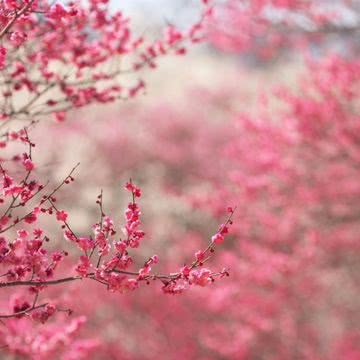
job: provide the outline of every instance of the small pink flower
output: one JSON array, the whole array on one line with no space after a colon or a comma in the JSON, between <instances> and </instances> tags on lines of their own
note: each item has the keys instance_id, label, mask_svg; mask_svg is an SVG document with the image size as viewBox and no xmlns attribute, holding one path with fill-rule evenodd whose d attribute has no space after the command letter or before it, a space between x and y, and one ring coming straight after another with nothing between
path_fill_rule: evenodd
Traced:
<instances>
[{"instance_id":1,"label":"small pink flower","mask_svg":"<svg viewBox=\"0 0 360 360\"><path fill-rule=\"evenodd\" d=\"M127 279L127 280L123 282L123 287L124 287L129 290L135 290L138 286L138 281L135 279Z\"/></svg>"},{"instance_id":2,"label":"small pink flower","mask_svg":"<svg viewBox=\"0 0 360 360\"><path fill-rule=\"evenodd\" d=\"M211 271L208 269L202 268L204 269L198 270L193 270L190 272L189 279L193 284L201 286L205 286L211 283L212 281L211 275Z\"/></svg>"},{"instance_id":3,"label":"small pink flower","mask_svg":"<svg viewBox=\"0 0 360 360\"><path fill-rule=\"evenodd\" d=\"M80 249L85 250L91 249L94 245L94 241L87 237L79 237L76 241Z\"/></svg>"},{"instance_id":4,"label":"small pink flower","mask_svg":"<svg viewBox=\"0 0 360 360\"><path fill-rule=\"evenodd\" d=\"M166 294L170 294L174 295L182 293L185 289L185 285L181 284L177 284L179 283L173 281L166 283L162 288L163 292Z\"/></svg>"},{"instance_id":5,"label":"small pink flower","mask_svg":"<svg viewBox=\"0 0 360 360\"><path fill-rule=\"evenodd\" d=\"M99 248L99 256L105 256L109 253L111 248L110 244L105 244L105 245ZM93 245L92 246L93 248Z\"/></svg>"},{"instance_id":6,"label":"small pink flower","mask_svg":"<svg viewBox=\"0 0 360 360\"><path fill-rule=\"evenodd\" d=\"M0 218L0 225L4 226L5 225L8 223L9 219L9 218L8 216L4 216Z\"/></svg>"},{"instance_id":7,"label":"small pink flower","mask_svg":"<svg viewBox=\"0 0 360 360\"><path fill-rule=\"evenodd\" d=\"M72 241L76 241L76 237L74 235L70 230L66 229L64 233L64 238L67 240Z\"/></svg>"},{"instance_id":8,"label":"small pink flower","mask_svg":"<svg viewBox=\"0 0 360 360\"><path fill-rule=\"evenodd\" d=\"M123 241L118 241L114 242L115 249L120 253L123 253L127 246L125 242Z\"/></svg>"},{"instance_id":9,"label":"small pink flower","mask_svg":"<svg viewBox=\"0 0 360 360\"><path fill-rule=\"evenodd\" d=\"M68 14L68 13L64 7L61 4L57 3L52 6L51 7L49 17L59 20L67 16Z\"/></svg>"},{"instance_id":10,"label":"small pink flower","mask_svg":"<svg viewBox=\"0 0 360 360\"><path fill-rule=\"evenodd\" d=\"M151 270L151 267L149 265L145 265L144 267L139 270L139 277L141 278L149 274Z\"/></svg>"},{"instance_id":11,"label":"small pink flower","mask_svg":"<svg viewBox=\"0 0 360 360\"><path fill-rule=\"evenodd\" d=\"M56 218L58 221L62 221L65 222L68 216L68 215L64 210L60 210L56 212Z\"/></svg>"},{"instance_id":12,"label":"small pink flower","mask_svg":"<svg viewBox=\"0 0 360 360\"><path fill-rule=\"evenodd\" d=\"M26 230L22 229L19 229L17 232L17 236L20 238L24 238L28 236L29 234Z\"/></svg>"},{"instance_id":13,"label":"small pink flower","mask_svg":"<svg viewBox=\"0 0 360 360\"><path fill-rule=\"evenodd\" d=\"M135 197L140 197L141 195L141 189L136 186L132 183L131 182L127 182L125 186L126 189L132 192Z\"/></svg>"},{"instance_id":14,"label":"small pink flower","mask_svg":"<svg viewBox=\"0 0 360 360\"><path fill-rule=\"evenodd\" d=\"M195 256L197 260L197 261L201 261L204 260L205 256L204 252L202 250L198 250L195 254Z\"/></svg>"},{"instance_id":15,"label":"small pink flower","mask_svg":"<svg viewBox=\"0 0 360 360\"><path fill-rule=\"evenodd\" d=\"M87 256L83 255L80 258L80 263L76 266L75 270L80 276L84 277L87 275L88 269L89 269L91 265L89 260Z\"/></svg>"},{"instance_id":16,"label":"small pink flower","mask_svg":"<svg viewBox=\"0 0 360 360\"><path fill-rule=\"evenodd\" d=\"M63 122L65 119L66 115L65 111L56 111L58 112L53 112L53 114L52 114L55 120L55 121L59 122Z\"/></svg>"},{"instance_id":17,"label":"small pink flower","mask_svg":"<svg viewBox=\"0 0 360 360\"><path fill-rule=\"evenodd\" d=\"M11 186L7 188L6 187L3 193L5 196L8 195L13 194L17 194L21 193L24 189L24 187L19 185L15 185Z\"/></svg>"},{"instance_id":18,"label":"small pink flower","mask_svg":"<svg viewBox=\"0 0 360 360\"><path fill-rule=\"evenodd\" d=\"M180 270L180 272L183 278L184 276L185 278L189 276L190 272L190 268L187 265L183 266Z\"/></svg>"},{"instance_id":19,"label":"small pink flower","mask_svg":"<svg viewBox=\"0 0 360 360\"><path fill-rule=\"evenodd\" d=\"M17 47L21 45L26 39L27 37L26 33L17 31L13 32L12 32L10 36L10 41Z\"/></svg>"},{"instance_id":20,"label":"small pink flower","mask_svg":"<svg viewBox=\"0 0 360 360\"><path fill-rule=\"evenodd\" d=\"M55 252L51 255L51 258L54 263L58 263L63 260L64 257L63 254L57 251Z\"/></svg>"},{"instance_id":21,"label":"small pink flower","mask_svg":"<svg viewBox=\"0 0 360 360\"><path fill-rule=\"evenodd\" d=\"M33 213L31 213L27 215L24 219L25 222L29 224L30 224L36 221L37 220L37 216Z\"/></svg>"},{"instance_id":22,"label":"small pink flower","mask_svg":"<svg viewBox=\"0 0 360 360\"><path fill-rule=\"evenodd\" d=\"M13 179L9 176L5 174L4 176L3 174L3 188L9 188L13 183Z\"/></svg>"},{"instance_id":23,"label":"small pink flower","mask_svg":"<svg viewBox=\"0 0 360 360\"><path fill-rule=\"evenodd\" d=\"M2 46L0 46L0 68L1 70L4 66L5 59L6 55L6 49Z\"/></svg>"},{"instance_id":24,"label":"small pink flower","mask_svg":"<svg viewBox=\"0 0 360 360\"><path fill-rule=\"evenodd\" d=\"M47 304L44 309L40 309L33 312L31 316L33 320L36 320L42 323L43 324L55 313L56 309L56 307L55 306L51 304Z\"/></svg>"},{"instance_id":25,"label":"small pink flower","mask_svg":"<svg viewBox=\"0 0 360 360\"><path fill-rule=\"evenodd\" d=\"M43 230L40 228L35 228L33 231L33 235L37 238L41 237L42 233L43 235Z\"/></svg>"},{"instance_id":26,"label":"small pink flower","mask_svg":"<svg viewBox=\"0 0 360 360\"><path fill-rule=\"evenodd\" d=\"M24 166L27 171L32 171L34 169L34 165L32 161L28 158L24 160L23 163Z\"/></svg>"},{"instance_id":27,"label":"small pink flower","mask_svg":"<svg viewBox=\"0 0 360 360\"><path fill-rule=\"evenodd\" d=\"M224 236L222 234L219 233L215 234L213 237L212 235L211 242L214 244L219 244L223 242L224 240Z\"/></svg>"},{"instance_id":28,"label":"small pink flower","mask_svg":"<svg viewBox=\"0 0 360 360\"><path fill-rule=\"evenodd\" d=\"M223 235L228 233L229 231L228 225L227 227L225 224L221 224L218 231L219 231L219 233Z\"/></svg>"}]
</instances>

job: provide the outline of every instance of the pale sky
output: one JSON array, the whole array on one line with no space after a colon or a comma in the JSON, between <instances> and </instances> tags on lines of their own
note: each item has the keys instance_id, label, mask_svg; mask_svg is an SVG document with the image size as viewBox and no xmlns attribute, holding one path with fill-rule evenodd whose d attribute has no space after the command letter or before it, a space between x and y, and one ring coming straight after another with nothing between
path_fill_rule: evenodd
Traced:
<instances>
[{"instance_id":1,"label":"pale sky","mask_svg":"<svg viewBox=\"0 0 360 360\"><path fill-rule=\"evenodd\" d=\"M156 23L167 21L179 24L192 22L196 13L193 9L199 8L200 0L109 0L113 9L119 9L130 15L136 14L141 17L146 18L147 22Z\"/></svg>"}]
</instances>

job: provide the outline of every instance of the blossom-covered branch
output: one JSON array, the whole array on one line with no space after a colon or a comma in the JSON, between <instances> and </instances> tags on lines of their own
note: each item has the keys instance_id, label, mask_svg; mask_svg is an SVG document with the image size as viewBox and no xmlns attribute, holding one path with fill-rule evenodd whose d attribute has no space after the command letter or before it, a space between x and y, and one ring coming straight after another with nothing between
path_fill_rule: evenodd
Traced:
<instances>
[{"instance_id":1,"label":"blossom-covered branch","mask_svg":"<svg viewBox=\"0 0 360 360\"><path fill-rule=\"evenodd\" d=\"M4 120L3 125L15 119L27 120L51 114L58 121L63 121L68 111L93 103L105 103L132 98L145 88L145 83L141 76L140 71L146 68L155 68L158 58L172 54L179 55L185 54L187 45L201 41L203 37L204 23L211 14L211 7L205 4L198 21L194 22L188 29L181 31L173 25L166 26L162 36L157 39L148 40L143 36L134 35L130 26L130 19L119 11L111 12L107 1L92 0L87 3L69 2L66 6L58 2L50 5L47 1L25 1L19 2L8 0L0 8L0 26L2 20L4 26L0 33L3 38L3 43L0 47L0 61L2 93L0 104L0 119ZM16 93L27 94L26 101L19 101ZM139 72L138 79L133 77Z\"/></svg>"},{"instance_id":2,"label":"blossom-covered branch","mask_svg":"<svg viewBox=\"0 0 360 360\"><path fill-rule=\"evenodd\" d=\"M202 267L213 253L216 245L221 243L228 232L234 210L229 208L229 217L212 238L205 250L196 252L194 261L188 266L183 266L179 271L168 274L152 274L152 266L158 263L158 256L153 255L137 270L130 269L134 264L134 257L129 254L131 250L139 247L145 234L140 228L140 211L137 200L141 195L141 190L130 181L126 184L126 188L131 194L131 199L125 212L124 237L116 238L117 231L111 218L104 213L102 191L96 202L100 209L100 221L93 226L93 235L77 235L70 225L67 212L58 207L55 195L64 186L74 181L73 174L79 164L74 167L65 178L50 193L44 193L45 189L35 178L30 180L35 166L31 149L35 146L29 139L26 128L9 136L8 140L23 143L29 147L27 152L22 154L21 166L25 172L23 179L17 181L10 175L10 171L1 166L3 177L3 196L2 203L5 208L2 215L0 233L6 234L15 227L18 229L14 240L5 237L1 238L0 262L5 280L0 281L0 288L28 287L38 296L49 286L62 284L85 279L93 280L107 286L107 290L123 292L136 289L142 281L148 283L153 280L162 280L164 293L178 294L191 284L204 286L212 282L215 277L228 275L228 271L213 272ZM63 249L49 251L43 246L50 240L43 229L35 226L40 220L40 214L55 216L64 232L65 238L76 246L80 252L77 265L72 275L69 271L66 277L55 278L57 268L69 253ZM18 317L43 307L49 309L49 303L29 307L26 299L20 310L16 307L13 314L1 315L2 318ZM43 193L33 206L29 204ZM31 233L22 226L31 225ZM25 214L17 214L21 210L29 208L32 210L25 210ZM20 164L15 163L17 171ZM56 308L50 307L53 313Z\"/></svg>"}]
</instances>

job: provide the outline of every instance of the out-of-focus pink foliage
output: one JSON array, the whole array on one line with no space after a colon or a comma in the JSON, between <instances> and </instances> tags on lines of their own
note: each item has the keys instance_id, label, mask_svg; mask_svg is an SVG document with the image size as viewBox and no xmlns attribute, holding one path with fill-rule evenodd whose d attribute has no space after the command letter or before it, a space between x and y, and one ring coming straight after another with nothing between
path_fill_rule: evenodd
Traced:
<instances>
[{"instance_id":1,"label":"out-of-focus pink foliage","mask_svg":"<svg viewBox=\"0 0 360 360\"><path fill-rule=\"evenodd\" d=\"M334 0L330 1L324 0L258 0L254 1L244 0L226 0L216 7L213 19L209 28L209 36L213 43L222 50L237 52L252 52L264 59L268 59L278 54L280 50L288 50L294 48L304 48L312 42L322 46L339 41L345 43L349 52L359 48L356 36L359 30L359 1L347 0Z\"/></svg>"},{"instance_id":2,"label":"out-of-focus pink foliage","mask_svg":"<svg viewBox=\"0 0 360 360\"><path fill-rule=\"evenodd\" d=\"M150 288L147 296L127 298L110 306L110 314L126 307L126 315L120 317L118 335L122 339L122 346L114 342L102 343L107 352L125 351L132 358L164 358L164 352L176 360L185 356L178 348L186 349L187 358L268 359L339 359L356 358L359 353L358 341L360 332L357 322L359 311L357 269L360 230L358 197L360 190L358 182L360 153L358 102L360 83L358 61L332 55L324 59L310 62L296 89L277 88L267 100L276 97L280 105L277 110L267 108L264 98L259 114L242 113L219 122L215 115L206 125L200 108L191 115L164 107L143 111L142 125L147 135L146 152L142 148L143 144L134 137L129 145L133 159L130 167L141 169L145 163L164 167L163 184L178 192L180 186L187 194L184 198L197 208L201 208L219 217L224 203L237 205L236 221L232 229L233 241L220 259L230 267L234 281L223 283L219 288L189 294L185 297L172 299L168 311L166 299L158 299L155 304L147 299L155 295ZM122 146L104 134L99 147L110 160L114 171L126 171L128 163L115 155ZM198 236L194 233L185 240L187 244L198 244ZM202 106L204 101L220 101L221 95L202 98ZM135 343L141 340L141 346L136 348L127 342L130 337ZM133 320L137 313L147 314L146 319ZM205 190L198 187L199 183L206 184ZM179 258L179 249L173 256Z\"/></svg>"},{"instance_id":3,"label":"out-of-focus pink foliage","mask_svg":"<svg viewBox=\"0 0 360 360\"><path fill-rule=\"evenodd\" d=\"M358 60L349 61L337 56L331 56L317 63L310 64L307 76L300 82L299 89L294 93L285 89L278 90L278 96L288 106L277 116L259 118L240 115L235 123L235 139L226 145L224 158L229 160L228 169L229 186L220 190L218 200L207 197L216 213L219 199L237 199L240 222L236 228L239 276L237 305L241 310L235 310L232 316L237 316L240 323L249 323L241 328L248 328L251 335L238 343L247 343L248 356L268 356L269 352L276 358L339 358L334 353L337 342L350 331L354 331L352 321L358 312L358 302L337 300L336 294L344 290L342 285L350 286L348 292L357 291L356 262L359 247L358 198L360 190L359 182L359 124L358 99L359 93ZM347 341L352 348L357 348L357 342ZM332 320L336 325L332 328L328 325ZM228 356L237 356L229 351Z\"/></svg>"}]
</instances>

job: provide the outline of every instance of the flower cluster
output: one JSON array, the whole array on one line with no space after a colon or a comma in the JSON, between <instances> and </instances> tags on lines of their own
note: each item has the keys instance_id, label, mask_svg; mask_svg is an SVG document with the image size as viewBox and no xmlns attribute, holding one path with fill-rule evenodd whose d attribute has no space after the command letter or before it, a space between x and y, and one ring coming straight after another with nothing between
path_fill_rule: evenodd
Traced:
<instances>
[{"instance_id":1,"label":"flower cluster","mask_svg":"<svg viewBox=\"0 0 360 360\"><path fill-rule=\"evenodd\" d=\"M64 121L67 111L93 103L107 103L132 97L138 94L145 86L144 80L140 79L130 82L125 78L127 74L136 73L145 68L155 68L157 59L168 54L183 55L188 45L202 40L205 21L211 14L209 5L204 4L200 19L183 31L172 25L165 27L162 38L154 39L147 39L143 36L135 36L130 26L130 19L120 11L110 11L108 1L98 0L90 0L86 2L70 2L65 5L61 2L50 3L45 0L23 0L21 1L4 1L0 6L0 69L4 69L1 82L0 118L8 122L16 116L25 120L42 115L52 114L56 121ZM21 97L27 101L19 101L17 93L28 94ZM127 57L128 67L121 65Z\"/></svg>"},{"instance_id":2,"label":"flower cluster","mask_svg":"<svg viewBox=\"0 0 360 360\"><path fill-rule=\"evenodd\" d=\"M224 240L223 235L228 232L228 225L232 223L231 218L234 210L231 209L228 221L219 227L219 231L203 252L202 257L196 256L196 260L188 267L184 266L179 272L166 275L152 274L152 266L159 262L158 255L153 255L138 270L132 269L136 262L129 251L139 247L145 234L140 228L141 223L140 218L141 214L137 200L141 195L141 189L131 182L126 183L125 187L131 194L131 199L124 214L125 223L122 229L124 237L119 237L111 218L105 214L103 207L103 194L99 195L96 202L100 211L100 220L92 226L92 235L77 235L71 226L68 212L57 207L56 191L75 180L73 174L75 167L63 181L51 191L46 192L46 187L40 184L33 173L35 167L32 156L33 144L28 137L26 128L6 138L5 145L10 141L19 141L29 147L28 151L14 161L14 171L22 170L23 176L16 179L10 175L12 171L1 167L3 174L3 189L1 226L0 231L5 236L0 238L0 265L4 272L0 287L28 287L33 297L19 301L14 305L12 314L0 315L0 318L21 317L30 314L36 320L44 324L59 308L48 301L38 304L48 286L84 279L93 280L106 286L107 290L122 292L137 289L142 281L148 283L152 280L160 280L163 284L164 293L179 293L187 286L193 284L203 286L212 282L216 276L224 276L227 272L214 273L204 268L199 269L211 256L220 236ZM78 260L73 272L64 277L56 276L58 267L68 255L68 250L48 248L47 244L50 240L44 229L39 226L42 214L54 217L63 230L65 239L74 244L80 254L75 256ZM15 240L4 234L13 228L17 229Z\"/></svg>"}]
</instances>

